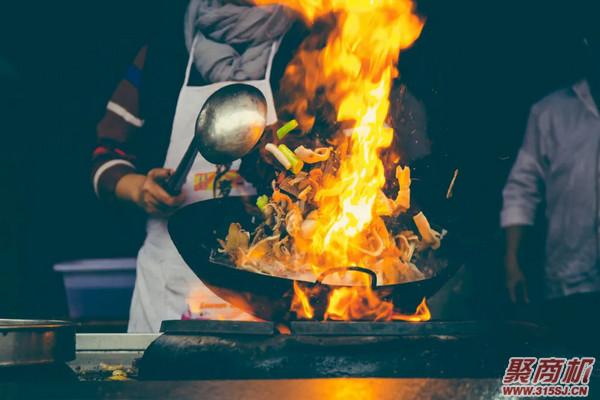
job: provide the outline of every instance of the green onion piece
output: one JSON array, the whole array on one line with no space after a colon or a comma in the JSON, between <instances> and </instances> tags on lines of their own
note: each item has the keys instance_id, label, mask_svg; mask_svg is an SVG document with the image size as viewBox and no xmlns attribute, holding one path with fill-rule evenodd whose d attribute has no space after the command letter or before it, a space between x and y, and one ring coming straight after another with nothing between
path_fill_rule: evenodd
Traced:
<instances>
[{"instance_id":1,"label":"green onion piece","mask_svg":"<svg viewBox=\"0 0 600 400\"><path fill-rule=\"evenodd\" d=\"M266 195L262 195L257 198L256 203L257 207L262 211L263 211L269 200L269 197Z\"/></svg>"},{"instance_id":2,"label":"green onion piece","mask_svg":"<svg viewBox=\"0 0 600 400\"><path fill-rule=\"evenodd\" d=\"M293 166L294 165L300 161L299 159L294 152L285 145L281 143L278 147L278 148L284 155L292 165Z\"/></svg>"},{"instance_id":3,"label":"green onion piece","mask_svg":"<svg viewBox=\"0 0 600 400\"><path fill-rule=\"evenodd\" d=\"M287 134L293 130L298 127L298 122L294 119L293 119L282 126L277 130L276 134L279 140L283 139Z\"/></svg>"},{"instance_id":4,"label":"green onion piece","mask_svg":"<svg viewBox=\"0 0 600 400\"><path fill-rule=\"evenodd\" d=\"M300 160L299 159L297 163L293 165L291 169L294 174L298 174L301 170L302 171L304 164L304 162Z\"/></svg>"},{"instance_id":5,"label":"green onion piece","mask_svg":"<svg viewBox=\"0 0 600 400\"><path fill-rule=\"evenodd\" d=\"M298 174L302 169L304 165L304 163L298 158L294 152L285 145L281 143L278 147L278 148L290 162L291 164L291 169L294 174Z\"/></svg>"}]
</instances>

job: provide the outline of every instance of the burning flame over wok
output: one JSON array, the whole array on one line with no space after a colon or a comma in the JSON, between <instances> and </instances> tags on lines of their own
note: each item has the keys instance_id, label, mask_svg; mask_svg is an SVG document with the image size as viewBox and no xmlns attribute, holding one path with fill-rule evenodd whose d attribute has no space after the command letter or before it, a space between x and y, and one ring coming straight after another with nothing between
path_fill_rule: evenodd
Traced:
<instances>
[{"instance_id":1,"label":"burning flame over wok","mask_svg":"<svg viewBox=\"0 0 600 400\"><path fill-rule=\"evenodd\" d=\"M420 35L424 23L414 12L412 0L255 0L256 5L283 4L301 14L309 26L325 18L332 22L325 46L302 47L289 65L282 80L282 87L294 90L293 100L284 106L299 122L304 133L312 128L316 118L309 110L308 102L321 94L335 108L337 121L344 122L347 129L340 129L329 142L333 146L338 162L335 169L318 168L311 170L307 177L319 182L309 195L314 208L310 215L310 234L303 234L292 228L309 219L297 210L297 204L288 201L287 212L288 232L293 240L293 254L287 258L287 263L309 265L314 275L318 276L332 266L362 266L374 269L382 280L394 282L406 281L405 273L416 246L439 246L439 235L430 228L424 216L415 220L421 239L411 232L396 236L389 231L382 217L396 217L410 208L410 169L397 167L396 173L399 189L396 199L387 198L383 191L386 182L385 169L380 157L382 151L391 145L394 135L393 129L386 124L390 105L389 97L393 81L398 74L396 67L400 52L413 44ZM334 289L329 293L323 319L338 320L400 320L417 321L428 320L430 315L424 299L413 315L398 314L391 302L378 297L371 288L369 275L341 273L336 276L348 285ZM312 319L317 317L311 298L318 296L296 282L291 310L300 318ZM265 255L264 251L249 251L238 264L258 260ZM276 189L271 201L289 197ZM289 224L294 215L299 215L297 224Z\"/></svg>"}]
</instances>

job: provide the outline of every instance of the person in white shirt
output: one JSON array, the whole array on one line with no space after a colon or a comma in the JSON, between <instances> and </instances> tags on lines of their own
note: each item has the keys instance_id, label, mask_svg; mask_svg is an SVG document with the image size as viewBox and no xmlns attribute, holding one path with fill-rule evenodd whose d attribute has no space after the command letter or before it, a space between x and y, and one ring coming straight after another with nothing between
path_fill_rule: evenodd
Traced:
<instances>
[{"instance_id":1,"label":"person in white shirt","mask_svg":"<svg viewBox=\"0 0 600 400\"><path fill-rule=\"evenodd\" d=\"M600 103L600 35L591 32L584 40L589 61L586 77L572 86L555 92L542 99L532 107L524 140L503 191L503 207L501 213L501 226L506 230L506 249L505 256L506 286L511 299L514 303L529 302L526 278L519 260L523 237L526 227L533 225L538 205L544 200L546 204L547 234L544 271L544 285L545 315L557 318L590 319L589 308L600 304L600 115L598 107Z\"/></svg>"}]
</instances>

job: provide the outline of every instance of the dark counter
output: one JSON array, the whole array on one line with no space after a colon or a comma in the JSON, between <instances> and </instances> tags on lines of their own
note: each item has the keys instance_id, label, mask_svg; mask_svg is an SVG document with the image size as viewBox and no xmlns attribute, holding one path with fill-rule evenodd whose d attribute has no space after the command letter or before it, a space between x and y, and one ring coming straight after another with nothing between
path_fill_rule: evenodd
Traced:
<instances>
[{"instance_id":1,"label":"dark counter","mask_svg":"<svg viewBox=\"0 0 600 400\"><path fill-rule=\"evenodd\" d=\"M274 399L307 400L316 399L347 400L358 399L362 400L431 399L478 399L487 400L499 397L500 380L490 379L376 379L341 378L335 379L296 380L174 381L130 382L84 382L61 384L0 384L0 399L148 399L201 399L205 400L240 399L248 400L257 399L265 400Z\"/></svg>"}]
</instances>

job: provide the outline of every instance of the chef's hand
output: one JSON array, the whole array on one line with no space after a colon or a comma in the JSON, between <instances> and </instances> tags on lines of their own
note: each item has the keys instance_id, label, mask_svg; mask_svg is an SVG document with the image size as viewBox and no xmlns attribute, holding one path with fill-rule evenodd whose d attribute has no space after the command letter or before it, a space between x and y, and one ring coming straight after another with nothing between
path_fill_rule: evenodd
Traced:
<instances>
[{"instance_id":1,"label":"chef's hand","mask_svg":"<svg viewBox=\"0 0 600 400\"><path fill-rule=\"evenodd\" d=\"M149 171L147 175L133 174L129 174L122 177L118 182L116 188L116 194L118 198L132 202L141 208L150 215L162 217L168 217L183 203L184 199L183 193L177 196L172 196L167 193L162 185L164 185L172 174L172 170L161 168L156 168Z\"/></svg>"},{"instance_id":2,"label":"chef's hand","mask_svg":"<svg viewBox=\"0 0 600 400\"><path fill-rule=\"evenodd\" d=\"M527 288L527 281L519 264L517 255L507 254L505 261L505 270L506 274L505 279L506 287L510 298L513 303L529 303Z\"/></svg>"}]
</instances>

